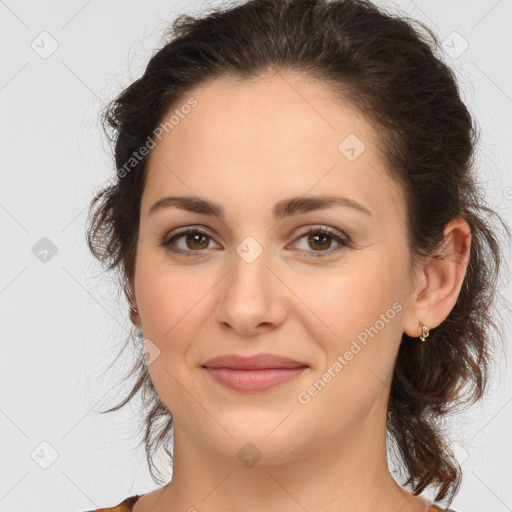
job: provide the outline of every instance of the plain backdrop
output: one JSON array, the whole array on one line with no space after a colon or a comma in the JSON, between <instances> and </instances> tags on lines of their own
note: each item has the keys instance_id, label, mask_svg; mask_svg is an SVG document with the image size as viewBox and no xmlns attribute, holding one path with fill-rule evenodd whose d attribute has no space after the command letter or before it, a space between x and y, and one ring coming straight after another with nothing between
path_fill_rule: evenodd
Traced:
<instances>
[{"instance_id":1,"label":"plain backdrop","mask_svg":"<svg viewBox=\"0 0 512 512\"><path fill-rule=\"evenodd\" d=\"M130 327L126 304L114 284L88 252L85 241L85 226L90 199L114 172L109 150L97 118L102 106L141 74L150 56L161 44L162 32L180 12L194 13L216 2L97 0L40 1L0 0L0 119L1 163L0 210L1 232L0 315L1 342L0 371L0 511L74 512L115 505L128 496L148 492L156 487L147 470L134 409L129 407L116 414L98 414L126 394L131 383L120 382L131 362L128 353L109 369ZM491 205L511 223L512 187L512 40L512 3L508 0L454 0L448 1L402 0L398 2L381 2L427 24L444 40L445 57L457 74L463 96L483 132L478 152L479 172ZM454 448L463 463L464 481L452 507L463 512L504 512L512 510L512 391L509 362L500 358L490 392L484 402L453 420ZM506 317L504 337L510 341L511 325ZM502 291L510 301L511 292L506 284Z\"/></svg>"}]
</instances>

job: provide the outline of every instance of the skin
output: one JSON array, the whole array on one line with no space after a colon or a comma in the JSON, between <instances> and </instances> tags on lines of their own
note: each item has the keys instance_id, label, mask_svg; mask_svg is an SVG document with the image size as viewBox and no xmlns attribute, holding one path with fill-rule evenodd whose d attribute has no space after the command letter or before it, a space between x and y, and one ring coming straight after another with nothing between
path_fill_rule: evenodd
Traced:
<instances>
[{"instance_id":1,"label":"skin","mask_svg":"<svg viewBox=\"0 0 512 512\"><path fill-rule=\"evenodd\" d=\"M138 312L131 312L131 319L151 342L148 353L160 351L148 369L157 392L174 417L174 472L170 483L138 499L133 512L187 511L212 512L314 511L331 512L426 512L429 502L398 485L388 470L386 452L386 413L393 368L403 333L418 337L423 323L433 328L443 322L455 304L466 270L471 238L468 224L459 217L445 227L446 260L426 259L413 269L406 239L403 191L388 176L379 146L378 131L349 105L334 99L326 87L303 76L270 74L242 84L224 76L189 93L199 103L151 150L146 184L142 198L136 269L131 284ZM251 394L233 391L214 382L201 365L209 359L228 352L248 355L269 352L306 362L310 367L297 378L264 392ZM283 198L318 194L345 196L365 205L371 216L344 206L306 212L274 222L271 207ZM306 404L299 403L297 394L310 388L365 329L372 326L397 302L401 307L350 361ZM225 210L225 220L172 207L147 215L150 206L168 195L195 195L220 203ZM159 243L184 226L200 227L210 235L198 241L183 235L173 246L193 254L189 257L171 253ZM311 241L301 233L320 226L330 227L352 238L352 245L340 248L334 239ZM352 162L337 148L348 134L356 134L366 149ZM249 264L235 249L250 235L261 245L262 254ZM250 468L236 456L249 441L261 452L261 459ZM307 258L322 251L325 257Z\"/></svg>"}]
</instances>

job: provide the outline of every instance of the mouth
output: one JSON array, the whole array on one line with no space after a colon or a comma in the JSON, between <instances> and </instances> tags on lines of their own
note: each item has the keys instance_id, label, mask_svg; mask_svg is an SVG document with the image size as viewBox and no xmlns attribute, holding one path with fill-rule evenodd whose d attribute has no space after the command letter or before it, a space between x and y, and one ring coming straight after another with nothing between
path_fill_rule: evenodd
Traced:
<instances>
[{"instance_id":1,"label":"mouth","mask_svg":"<svg viewBox=\"0 0 512 512\"><path fill-rule=\"evenodd\" d=\"M234 354L220 356L205 363L203 367L214 381L232 390L247 393L262 392L295 379L310 367L307 364L284 357L271 354L261 354L248 357Z\"/></svg>"}]
</instances>

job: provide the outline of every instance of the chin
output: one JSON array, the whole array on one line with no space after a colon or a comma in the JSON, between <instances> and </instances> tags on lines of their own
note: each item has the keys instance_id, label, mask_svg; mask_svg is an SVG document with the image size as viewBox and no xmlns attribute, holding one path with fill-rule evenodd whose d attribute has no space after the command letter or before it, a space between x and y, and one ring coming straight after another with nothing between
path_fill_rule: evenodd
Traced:
<instances>
[{"instance_id":1,"label":"chin","mask_svg":"<svg viewBox=\"0 0 512 512\"><path fill-rule=\"evenodd\" d=\"M235 457L241 461L246 456L260 459L259 463L273 465L285 462L296 450L296 440L301 439L300 426L291 418L285 419L290 411L283 415L276 412L261 412L251 414L243 413L237 414L233 412L228 417L224 415L218 419L231 436L220 429L215 430L220 434L213 440L215 448L229 456Z\"/></svg>"}]
</instances>

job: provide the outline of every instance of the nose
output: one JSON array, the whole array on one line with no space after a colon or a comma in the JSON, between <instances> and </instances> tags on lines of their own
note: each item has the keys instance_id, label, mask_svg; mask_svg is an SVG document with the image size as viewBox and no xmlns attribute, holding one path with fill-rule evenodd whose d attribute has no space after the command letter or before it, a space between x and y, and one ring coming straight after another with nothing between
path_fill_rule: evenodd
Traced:
<instances>
[{"instance_id":1,"label":"nose","mask_svg":"<svg viewBox=\"0 0 512 512\"><path fill-rule=\"evenodd\" d=\"M242 250L233 254L233 266L226 276L218 290L219 299L216 311L216 319L223 329L233 329L236 333L247 336L255 335L278 328L284 321L286 317L286 292L290 293L276 271L271 268L272 264L269 251L263 250L259 256L254 259L249 257Z\"/></svg>"}]
</instances>

